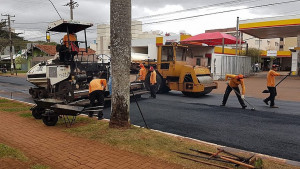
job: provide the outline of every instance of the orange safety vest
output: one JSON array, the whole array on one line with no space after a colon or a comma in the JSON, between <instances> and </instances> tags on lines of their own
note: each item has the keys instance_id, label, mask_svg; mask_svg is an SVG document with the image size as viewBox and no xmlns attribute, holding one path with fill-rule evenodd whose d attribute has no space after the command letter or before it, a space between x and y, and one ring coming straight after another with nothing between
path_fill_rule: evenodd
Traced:
<instances>
[{"instance_id":1,"label":"orange safety vest","mask_svg":"<svg viewBox=\"0 0 300 169\"><path fill-rule=\"evenodd\" d=\"M275 76L279 76L281 75L273 70L270 70L267 75L267 86L270 87L275 87Z\"/></svg>"},{"instance_id":2,"label":"orange safety vest","mask_svg":"<svg viewBox=\"0 0 300 169\"><path fill-rule=\"evenodd\" d=\"M89 93L90 93L97 90L104 90L106 89L106 85L107 85L106 79L94 79L90 82L89 87Z\"/></svg>"},{"instance_id":3,"label":"orange safety vest","mask_svg":"<svg viewBox=\"0 0 300 169\"><path fill-rule=\"evenodd\" d=\"M151 73L150 78L150 83L151 85L155 85L157 83L156 78L156 72L154 69Z\"/></svg>"},{"instance_id":4,"label":"orange safety vest","mask_svg":"<svg viewBox=\"0 0 300 169\"><path fill-rule=\"evenodd\" d=\"M139 72L139 79L141 80L145 80L146 76L146 71L145 67L142 67Z\"/></svg>"},{"instance_id":5,"label":"orange safety vest","mask_svg":"<svg viewBox=\"0 0 300 169\"><path fill-rule=\"evenodd\" d=\"M70 42L74 42L77 41L76 35L72 34L69 34L69 40ZM68 35L65 35L63 39L63 44L68 48L69 47L68 40Z\"/></svg>"},{"instance_id":6,"label":"orange safety vest","mask_svg":"<svg viewBox=\"0 0 300 169\"><path fill-rule=\"evenodd\" d=\"M227 79L230 78L229 85L231 87L238 87L240 84L242 88L242 95L246 94L245 93L245 88L244 79L239 79L239 81L236 77L239 75L227 74L226 73L225 80L225 81L229 80Z\"/></svg>"}]
</instances>

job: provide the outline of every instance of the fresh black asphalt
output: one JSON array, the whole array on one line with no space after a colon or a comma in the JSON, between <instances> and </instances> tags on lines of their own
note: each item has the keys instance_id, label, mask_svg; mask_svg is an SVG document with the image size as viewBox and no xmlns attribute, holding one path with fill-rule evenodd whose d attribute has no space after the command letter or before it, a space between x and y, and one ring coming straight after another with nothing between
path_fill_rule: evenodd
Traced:
<instances>
[{"instance_id":1,"label":"fresh black asphalt","mask_svg":"<svg viewBox=\"0 0 300 169\"><path fill-rule=\"evenodd\" d=\"M212 94L198 98L189 98L184 96L179 92L171 92L168 94L157 95L157 99L150 99L148 94L142 96L138 102L149 128L184 136L217 144L269 155L296 161L300 161L300 107L299 102L279 101L276 102L280 109L270 109L263 103L261 99L251 98L246 98L249 102L255 106L256 111L251 111L249 105L247 110L242 110L235 96L231 94L226 107L217 106L221 103L222 95ZM32 85L21 78L4 77L0 77L0 95L6 97L11 97L7 93L12 92L15 99L29 102L33 102L26 91ZM130 119L132 124L141 126L145 126L138 108L135 102L133 101L130 108ZM109 119L110 111L109 107L104 110L104 117Z\"/></svg>"}]
</instances>

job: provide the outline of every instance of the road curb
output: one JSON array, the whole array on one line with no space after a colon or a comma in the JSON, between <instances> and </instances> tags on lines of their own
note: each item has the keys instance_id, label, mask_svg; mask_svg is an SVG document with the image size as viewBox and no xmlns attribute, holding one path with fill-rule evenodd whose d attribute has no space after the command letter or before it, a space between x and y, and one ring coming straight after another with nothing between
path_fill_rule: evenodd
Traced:
<instances>
[{"instance_id":1,"label":"road curb","mask_svg":"<svg viewBox=\"0 0 300 169\"><path fill-rule=\"evenodd\" d=\"M276 157L269 155L258 153L244 150L231 147L229 147L208 142L188 137L182 136L175 134L161 131L153 129L150 129L150 130L158 132L164 134L174 137L182 138L194 141L200 143L213 146L222 148L227 150L231 152L240 153L250 154L254 154L259 157L267 159L269 159L281 162L282 163L295 166L300 167L300 162L286 159L282 158ZM8 100L17 102L25 104L30 106L34 106L35 104L23 101L16 100L0 96L0 98L6 99ZM144 127L136 125L132 125L136 127L144 128ZM109 119L108 119L103 119L101 120L110 121ZM88 115L80 114L83 116L87 116Z\"/></svg>"}]
</instances>

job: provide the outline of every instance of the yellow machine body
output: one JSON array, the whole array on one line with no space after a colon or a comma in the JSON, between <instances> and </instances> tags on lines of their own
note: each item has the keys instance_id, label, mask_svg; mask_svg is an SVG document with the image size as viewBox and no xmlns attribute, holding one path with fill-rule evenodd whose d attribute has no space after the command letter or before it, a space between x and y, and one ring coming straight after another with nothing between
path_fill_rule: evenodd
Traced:
<instances>
[{"instance_id":1,"label":"yellow machine body","mask_svg":"<svg viewBox=\"0 0 300 169\"><path fill-rule=\"evenodd\" d=\"M192 66L187 64L185 60L187 56L192 54L188 47L180 45L174 43L170 45L158 45L157 61L146 61L145 64L147 66L154 66L158 72L162 79L161 88L165 87L169 90L173 90L180 91L189 96L198 96L206 94L211 92L212 90L217 88L217 83L212 80L210 72L208 68L200 66Z\"/></svg>"}]
</instances>

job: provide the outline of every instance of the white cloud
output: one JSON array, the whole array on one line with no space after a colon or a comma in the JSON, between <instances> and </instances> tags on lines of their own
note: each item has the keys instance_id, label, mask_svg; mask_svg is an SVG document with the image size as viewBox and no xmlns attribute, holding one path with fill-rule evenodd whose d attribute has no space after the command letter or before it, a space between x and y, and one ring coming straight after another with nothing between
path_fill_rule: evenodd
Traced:
<instances>
[{"instance_id":1,"label":"white cloud","mask_svg":"<svg viewBox=\"0 0 300 169\"><path fill-rule=\"evenodd\" d=\"M296 2L294 3L286 3L281 5L240 11L207 16L184 20L163 23L143 25L143 29L146 31L153 30L161 30L165 32L172 32L179 33L180 30L184 30L188 33L195 34L202 33L207 29L212 29L232 27L236 27L236 17L239 16L241 20L260 17L271 16L282 14L292 14L299 13L300 2ZM46 34L47 24L40 22L51 22L59 19L59 17L55 10L49 1L33 0L0 0L1 3L0 8L1 13L15 15L15 24L12 24L13 28L27 32L36 32L34 34L26 33L23 35L27 38L37 37L37 32L40 32L41 36ZM191 0L187 1L177 0L132 0L132 18L140 17L187 9L192 8L233 1L234 0L213 0L207 1ZM74 9L74 19L94 23L109 23L110 11L110 0L76 0L80 6ZM157 18L145 19L141 20L145 23L168 19L172 19L191 16L216 11L222 11L230 9L235 6L235 8L266 4L270 3L283 2L283 0L240 0L239 3L230 4L215 7L196 10L192 10L188 12L183 12L173 15L163 15ZM62 17L66 19L70 18L69 8L63 5L67 4L69 0L52 0L55 6ZM95 26L89 30L87 35L90 40L96 39L96 28ZM38 23L36 24L17 24L18 23ZM40 40L46 40L42 36Z\"/></svg>"}]
</instances>

